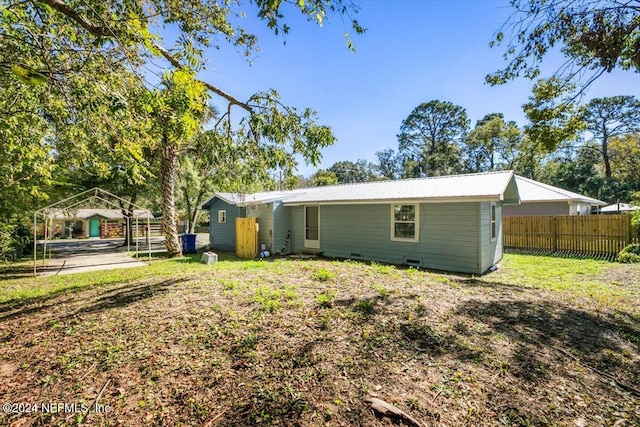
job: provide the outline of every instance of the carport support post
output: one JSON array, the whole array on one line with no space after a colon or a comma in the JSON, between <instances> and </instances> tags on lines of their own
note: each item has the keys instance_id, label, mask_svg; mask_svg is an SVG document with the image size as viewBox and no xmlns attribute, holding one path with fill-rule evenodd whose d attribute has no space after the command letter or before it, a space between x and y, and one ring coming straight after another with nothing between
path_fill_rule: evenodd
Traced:
<instances>
[{"instance_id":1,"label":"carport support post","mask_svg":"<svg viewBox=\"0 0 640 427\"><path fill-rule=\"evenodd\" d=\"M128 237L132 236L131 229L131 224L130 217L127 216L126 219L127 223L126 234L125 238L127 242L127 252L129 256L130 254L130 238Z\"/></svg>"},{"instance_id":2,"label":"carport support post","mask_svg":"<svg viewBox=\"0 0 640 427\"><path fill-rule=\"evenodd\" d=\"M34 236L33 245L33 259L34 257L33 274L35 278L37 275L37 265L36 267L37 260L37 242L36 244L37 236L37 212L34 212L34 225L33 238Z\"/></svg>"},{"instance_id":3,"label":"carport support post","mask_svg":"<svg viewBox=\"0 0 640 427\"><path fill-rule=\"evenodd\" d=\"M138 217L136 216L136 254L136 258L138 258L139 244L139 230Z\"/></svg>"},{"instance_id":4,"label":"carport support post","mask_svg":"<svg viewBox=\"0 0 640 427\"><path fill-rule=\"evenodd\" d=\"M49 245L49 265L52 257L52 251L51 246L52 248L52 243L50 240ZM52 228L52 224L53 225L52 223L50 228ZM52 236L51 237L52 239Z\"/></svg>"},{"instance_id":5,"label":"carport support post","mask_svg":"<svg viewBox=\"0 0 640 427\"><path fill-rule=\"evenodd\" d=\"M151 245L150 226L150 220L149 213L147 210L147 242L148 248L149 266L151 263Z\"/></svg>"},{"instance_id":6,"label":"carport support post","mask_svg":"<svg viewBox=\"0 0 640 427\"><path fill-rule=\"evenodd\" d=\"M47 242L48 222L48 217L45 216L44 229L44 235L43 254L43 267L45 266L46 260L46 252Z\"/></svg>"}]
</instances>

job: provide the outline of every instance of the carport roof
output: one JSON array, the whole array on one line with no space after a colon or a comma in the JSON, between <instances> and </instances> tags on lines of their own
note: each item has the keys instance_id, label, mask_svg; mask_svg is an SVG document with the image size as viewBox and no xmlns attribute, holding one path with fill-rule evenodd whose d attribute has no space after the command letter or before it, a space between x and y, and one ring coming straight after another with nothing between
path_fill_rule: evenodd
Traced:
<instances>
[{"instance_id":1,"label":"carport roof","mask_svg":"<svg viewBox=\"0 0 640 427\"><path fill-rule=\"evenodd\" d=\"M48 215L50 218L57 219L79 219L77 220L88 219L94 217L101 217L105 219L123 219L122 211L118 209L60 209L52 212ZM153 217L150 211L139 209L138 210L134 210L133 217L146 217L147 213L152 219Z\"/></svg>"}]
</instances>

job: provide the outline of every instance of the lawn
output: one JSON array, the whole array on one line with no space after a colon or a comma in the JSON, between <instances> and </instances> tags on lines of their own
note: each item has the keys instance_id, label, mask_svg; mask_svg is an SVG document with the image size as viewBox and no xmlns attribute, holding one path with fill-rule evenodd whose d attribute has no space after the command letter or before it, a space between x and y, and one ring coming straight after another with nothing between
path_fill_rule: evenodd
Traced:
<instances>
[{"instance_id":1,"label":"lawn","mask_svg":"<svg viewBox=\"0 0 640 427\"><path fill-rule=\"evenodd\" d=\"M295 425L308 426L392 426L391 419L376 416L364 399L373 396L395 405L424 425L569 426L640 426L640 267L605 262L507 254L499 271L480 277L439 273L359 262L320 260L241 261L225 255L216 265L198 264L196 256L173 260L156 260L148 267L39 278L21 277L19 265L3 271L0 280L0 394L3 403L62 403L100 407L104 412L72 412L56 405L57 413L0 414L0 425L68 425L203 426Z\"/></svg>"}]
</instances>

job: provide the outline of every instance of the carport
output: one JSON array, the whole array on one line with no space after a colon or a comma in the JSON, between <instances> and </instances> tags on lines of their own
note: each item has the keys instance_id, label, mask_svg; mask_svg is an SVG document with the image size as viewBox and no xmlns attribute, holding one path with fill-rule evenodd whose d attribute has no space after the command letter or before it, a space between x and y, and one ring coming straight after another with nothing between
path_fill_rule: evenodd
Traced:
<instances>
[{"instance_id":1,"label":"carport","mask_svg":"<svg viewBox=\"0 0 640 427\"><path fill-rule=\"evenodd\" d=\"M122 208L121 203L127 204L134 209L134 213L133 218L125 217L126 221L127 236L132 225L132 219L135 219L135 247L136 255L139 251L139 221L142 216L143 222L146 217L146 229L150 231L150 210L136 205L120 197L100 188L95 187L89 190L84 191L35 211L34 216L33 230L34 236L34 254L33 275L37 276L37 266L38 262L37 251L37 243L38 221L40 220L43 225L43 232L44 236L43 245L43 255L42 262L43 268L47 263L47 249L49 250L48 259L51 260L52 253L51 246L53 235L51 231L52 217L62 215L69 218L73 217L73 211L84 205L90 204L94 206L99 205L121 210ZM148 264L151 264L151 245L149 240L147 245L148 249ZM127 239L127 253L131 252L131 239ZM146 212L144 214L136 214L135 209ZM147 239L150 239L150 233L147 233Z\"/></svg>"}]
</instances>

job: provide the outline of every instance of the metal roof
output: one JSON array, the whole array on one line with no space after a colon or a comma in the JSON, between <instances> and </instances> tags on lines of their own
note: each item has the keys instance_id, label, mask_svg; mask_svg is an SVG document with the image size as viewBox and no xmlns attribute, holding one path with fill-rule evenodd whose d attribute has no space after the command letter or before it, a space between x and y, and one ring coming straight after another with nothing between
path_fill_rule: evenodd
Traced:
<instances>
[{"instance_id":1,"label":"metal roof","mask_svg":"<svg viewBox=\"0 0 640 427\"><path fill-rule=\"evenodd\" d=\"M383 181L308 188L304 191L284 199L284 205L290 205L312 203L325 203L372 202L402 200L414 200L447 201L456 199L456 201L473 200L504 200L510 203L519 203L518 191L513 180L513 171L444 176L390 181Z\"/></svg>"},{"instance_id":2,"label":"metal roof","mask_svg":"<svg viewBox=\"0 0 640 427\"><path fill-rule=\"evenodd\" d=\"M640 210L640 207L625 203L616 203L600 208L598 212L605 213L630 212Z\"/></svg>"},{"instance_id":3,"label":"metal roof","mask_svg":"<svg viewBox=\"0 0 640 427\"><path fill-rule=\"evenodd\" d=\"M573 201L588 203L592 205L605 206L605 202L595 199L550 185L546 184L517 175L515 175L516 181L522 203L533 202Z\"/></svg>"},{"instance_id":4,"label":"metal roof","mask_svg":"<svg viewBox=\"0 0 640 427\"><path fill-rule=\"evenodd\" d=\"M217 197L230 204L234 204L238 206L245 206L253 204L263 204L287 199L308 189L301 189L285 191L276 191L262 192L250 194L232 193L217 192L214 197Z\"/></svg>"},{"instance_id":5,"label":"metal roof","mask_svg":"<svg viewBox=\"0 0 640 427\"><path fill-rule=\"evenodd\" d=\"M401 180L346 184L330 186L310 187L284 191L275 191L246 194L218 192L202 205L202 209L208 209L212 200L218 198L229 204L240 206L268 203L275 201L283 201L285 205L297 205L309 203L371 203L383 201L404 200L446 201L485 200L501 200L510 204L519 204L520 200L513 171L483 173L432 177Z\"/></svg>"}]
</instances>

